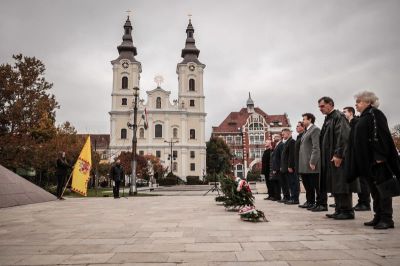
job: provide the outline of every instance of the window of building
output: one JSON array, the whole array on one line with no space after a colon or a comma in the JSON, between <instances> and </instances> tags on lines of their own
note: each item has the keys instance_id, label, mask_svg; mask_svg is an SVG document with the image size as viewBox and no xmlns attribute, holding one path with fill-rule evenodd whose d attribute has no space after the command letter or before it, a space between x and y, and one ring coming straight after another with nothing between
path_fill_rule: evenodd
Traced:
<instances>
[{"instance_id":1,"label":"window of building","mask_svg":"<svg viewBox=\"0 0 400 266\"><path fill-rule=\"evenodd\" d=\"M190 158L195 158L195 151L190 151Z\"/></svg>"},{"instance_id":2,"label":"window of building","mask_svg":"<svg viewBox=\"0 0 400 266\"><path fill-rule=\"evenodd\" d=\"M249 140L250 144L263 144L264 142L264 132L258 132L256 133L249 133Z\"/></svg>"},{"instance_id":3,"label":"window of building","mask_svg":"<svg viewBox=\"0 0 400 266\"><path fill-rule=\"evenodd\" d=\"M189 79L189 91L195 91L195 80L193 79Z\"/></svg>"},{"instance_id":4,"label":"window of building","mask_svg":"<svg viewBox=\"0 0 400 266\"><path fill-rule=\"evenodd\" d=\"M250 152L249 154L250 158L254 159L256 158L260 158L262 157L263 149L259 148L252 148L251 147Z\"/></svg>"},{"instance_id":5,"label":"window of building","mask_svg":"<svg viewBox=\"0 0 400 266\"><path fill-rule=\"evenodd\" d=\"M231 136L227 136L226 139L226 141L228 144L232 144L233 142L233 137Z\"/></svg>"},{"instance_id":6,"label":"window of building","mask_svg":"<svg viewBox=\"0 0 400 266\"><path fill-rule=\"evenodd\" d=\"M195 139L195 130L194 129L190 129L190 139Z\"/></svg>"},{"instance_id":7,"label":"window of building","mask_svg":"<svg viewBox=\"0 0 400 266\"><path fill-rule=\"evenodd\" d=\"M122 89L128 89L128 77L122 77Z\"/></svg>"},{"instance_id":8,"label":"window of building","mask_svg":"<svg viewBox=\"0 0 400 266\"><path fill-rule=\"evenodd\" d=\"M235 144L240 145L242 144L242 140L241 136L236 136L235 139Z\"/></svg>"},{"instance_id":9,"label":"window of building","mask_svg":"<svg viewBox=\"0 0 400 266\"><path fill-rule=\"evenodd\" d=\"M156 99L156 107L157 109L161 109L161 99L162 98L158 97Z\"/></svg>"},{"instance_id":10,"label":"window of building","mask_svg":"<svg viewBox=\"0 0 400 266\"><path fill-rule=\"evenodd\" d=\"M144 138L144 128L140 128L139 131L139 138Z\"/></svg>"},{"instance_id":11,"label":"window of building","mask_svg":"<svg viewBox=\"0 0 400 266\"><path fill-rule=\"evenodd\" d=\"M234 150L234 156L238 159L242 159L243 157L243 155L242 150Z\"/></svg>"},{"instance_id":12,"label":"window of building","mask_svg":"<svg viewBox=\"0 0 400 266\"><path fill-rule=\"evenodd\" d=\"M157 158L161 158L161 151L159 150L156 151L156 156Z\"/></svg>"},{"instance_id":13,"label":"window of building","mask_svg":"<svg viewBox=\"0 0 400 266\"><path fill-rule=\"evenodd\" d=\"M193 107L195 106L195 100L190 100L190 106Z\"/></svg>"},{"instance_id":14,"label":"window of building","mask_svg":"<svg viewBox=\"0 0 400 266\"><path fill-rule=\"evenodd\" d=\"M162 138L162 125L160 124L156 124L155 127L155 138Z\"/></svg>"},{"instance_id":15,"label":"window of building","mask_svg":"<svg viewBox=\"0 0 400 266\"><path fill-rule=\"evenodd\" d=\"M178 138L178 129L177 128L173 128L173 138Z\"/></svg>"},{"instance_id":16,"label":"window of building","mask_svg":"<svg viewBox=\"0 0 400 266\"><path fill-rule=\"evenodd\" d=\"M178 151L174 150L173 153L173 157L175 160L178 156Z\"/></svg>"},{"instance_id":17,"label":"window of building","mask_svg":"<svg viewBox=\"0 0 400 266\"><path fill-rule=\"evenodd\" d=\"M191 163L190 165L190 169L191 171L195 171L195 163Z\"/></svg>"},{"instance_id":18,"label":"window of building","mask_svg":"<svg viewBox=\"0 0 400 266\"><path fill-rule=\"evenodd\" d=\"M127 98L122 98L122 103L120 104L124 105L127 105Z\"/></svg>"},{"instance_id":19,"label":"window of building","mask_svg":"<svg viewBox=\"0 0 400 266\"><path fill-rule=\"evenodd\" d=\"M127 137L127 131L124 127L124 129L121 129L121 139L126 139Z\"/></svg>"},{"instance_id":20,"label":"window of building","mask_svg":"<svg viewBox=\"0 0 400 266\"><path fill-rule=\"evenodd\" d=\"M175 161L172 165L172 171L177 172L178 170L178 163L176 162Z\"/></svg>"},{"instance_id":21,"label":"window of building","mask_svg":"<svg viewBox=\"0 0 400 266\"><path fill-rule=\"evenodd\" d=\"M239 164L237 164L236 167L236 176L242 178L243 178L243 165Z\"/></svg>"},{"instance_id":22,"label":"window of building","mask_svg":"<svg viewBox=\"0 0 400 266\"><path fill-rule=\"evenodd\" d=\"M140 156L144 156L144 151L142 150L140 150L139 153Z\"/></svg>"}]
</instances>

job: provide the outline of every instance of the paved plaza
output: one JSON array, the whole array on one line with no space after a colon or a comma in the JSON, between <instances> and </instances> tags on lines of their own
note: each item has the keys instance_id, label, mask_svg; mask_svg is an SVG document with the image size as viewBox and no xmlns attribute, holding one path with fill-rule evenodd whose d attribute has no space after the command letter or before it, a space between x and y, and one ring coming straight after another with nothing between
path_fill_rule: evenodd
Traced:
<instances>
[{"instance_id":1,"label":"paved plaza","mask_svg":"<svg viewBox=\"0 0 400 266\"><path fill-rule=\"evenodd\" d=\"M361 225L372 217L370 212L358 212L354 221L338 221L326 218L324 213L312 213L296 207L263 200L264 194L256 194L256 206L265 213L270 222L253 223L241 221L237 213L225 211L224 207L216 204L213 195L202 196L203 191L193 191L191 195L187 192L175 193L165 196L125 198L69 198L64 201L57 201L0 209L0 265L7 265L146 265L353 265L400 265L400 198L394 199L396 229L379 231Z\"/></svg>"}]
</instances>

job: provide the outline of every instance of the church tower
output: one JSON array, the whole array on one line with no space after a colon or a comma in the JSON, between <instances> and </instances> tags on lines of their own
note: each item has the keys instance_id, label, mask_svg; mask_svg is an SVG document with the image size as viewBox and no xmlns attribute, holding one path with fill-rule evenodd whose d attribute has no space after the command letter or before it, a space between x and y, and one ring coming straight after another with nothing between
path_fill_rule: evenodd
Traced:
<instances>
[{"instance_id":1,"label":"church tower","mask_svg":"<svg viewBox=\"0 0 400 266\"><path fill-rule=\"evenodd\" d=\"M141 63L134 58L137 54L137 50L133 43L132 32L132 25L128 15L124 27L124 33L122 39L122 43L117 47L119 55L119 57L111 62L113 69L112 104L110 113L110 149L112 155L118 155L119 151L128 150L131 148L132 131L127 129L127 123L130 118L132 110L133 94L133 87L139 87L141 68Z\"/></svg>"}]
</instances>

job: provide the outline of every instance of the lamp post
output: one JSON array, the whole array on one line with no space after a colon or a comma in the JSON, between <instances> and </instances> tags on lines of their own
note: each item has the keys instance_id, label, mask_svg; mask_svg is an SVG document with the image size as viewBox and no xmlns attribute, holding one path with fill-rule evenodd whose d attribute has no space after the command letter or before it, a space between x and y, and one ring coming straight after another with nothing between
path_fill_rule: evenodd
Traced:
<instances>
[{"instance_id":1,"label":"lamp post","mask_svg":"<svg viewBox=\"0 0 400 266\"><path fill-rule=\"evenodd\" d=\"M133 104L134 104L133 108L134 114L134 120L133 124L132 124L128 122L127 124L128 128L132 129L133 131L132 146L132 165L131 163L132 169L132 173L130 179L130 185L129 194L130 196L135 195L137 195L136 178L136 174L137 158L136 159L137 142L137 101L139 94L139 88L134 86L133 91L134 89L134 95L133 93L134 99Z\"/></svg>"},{"instance_id":2,"label":"lamp post","mask_svg":"<svg viewBox=\"0 0 400 266\"><path fill-rule=\"evenodd\" d=\"M171 141L168 141L164 140L164 142L169 144L170 146L170 157L169 155L170 163L170 170L171 174L173 172L172 169L173 159L176 159L174 158L173 157L173 152L172 150L173 144L178 143L178 141L172 141L172 138Z\"/></svg>"}]
</instances>

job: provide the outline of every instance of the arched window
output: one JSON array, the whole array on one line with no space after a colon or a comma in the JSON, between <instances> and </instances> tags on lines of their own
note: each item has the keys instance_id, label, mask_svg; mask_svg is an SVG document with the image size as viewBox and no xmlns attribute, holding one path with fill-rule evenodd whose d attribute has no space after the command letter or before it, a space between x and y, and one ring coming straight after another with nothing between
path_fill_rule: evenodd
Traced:
<instances>
[{"instance_id":1,"label":"arched window","mask_svg":"<svg viewBox=\"0 0 400 266\"><path fill-rule=\"evenodd\" d=\"M189 79L189 91L195 91L195 80L193 79Z\"/></svg>"},{"instance_id":2,"label":"arched window","mask_svg":"<svg viewBox=\"0 0 400 266\"><path fill-rule=\"evenodd\" d=\"M144 128L140 128L139 131L139 138L144 138Z\"/></svg>"},{"instance_id":3,"label":"arched window","mask_svg":"<svg viewBox=\"0 0 400 266\"><path fill-rule=\"evenodd\" d=\"M128 77L122 77L122 89L128 89Z\"/></svg>"},{"instance_id":4,"label":"arched window","mask_svg":"<svg viewBox=\"0 0 400 266\"><path fill-rule=\"evenodd\" d=\"M122 105L127 105L127 98L122 98Z\"/></svg>"},{"instance_id":5,"label":"arched window","mask_svg":"<svg viewBox=\"0 0 400 266\"><path fill-rule=\"evenodd\" d=\"M127 131L124 127L122 130L121 128L121 139L126 139L127 137Z\"/></svg>"},{"instance_id":6,"label":"arched window","mask_svg":"<svg viewBox=\"0 0 400 266\"><path fill-rule=\"evenodd\" d=\"M190 129L190 139L195 139L195 130L194 129Z\"/></svg>"},{"instance_id":7,"label":"arched window","mask_svg":"<svg viewBox=\"0 0 400 266\"><path fill-rule=\"evenodd\" d=\"M162 125L160 124L156 124L155 127L155 137L158 138L162 138Z\"/></svg>"},{"instance_id":8,"label":"arched window","mask_svg":"<svg viewBox=\"0 0 400 266\"><path fill-rule=\"evenodd\" d=\"M173 138L178 138L178 129L177 128L173 128Z\"/></svg>"},{"instance_id":9,"label":"arched window","mask_svg":"<svg viewBox=\"0 0 400 266\"><path fill-rule=\"evenodd\" d=\"M156 107L157 109L161 109L161 99L162 98L158 97L156 99Z\"/></svg>"}]
</instances>

